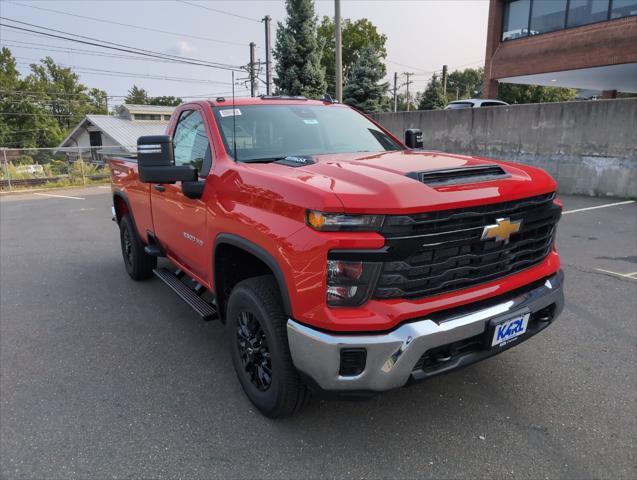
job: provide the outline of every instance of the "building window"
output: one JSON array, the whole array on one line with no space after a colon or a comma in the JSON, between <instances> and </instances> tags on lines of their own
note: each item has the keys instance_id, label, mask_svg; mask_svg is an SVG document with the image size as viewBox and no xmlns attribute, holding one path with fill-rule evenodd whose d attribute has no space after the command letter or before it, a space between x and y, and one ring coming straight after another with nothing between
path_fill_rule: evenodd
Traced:
<instances>
[{"instance_id":1,"label":"building window","mask_svg":"<svg viewBox=\"0 0 637 480\"><path fill-rule=\"evenodd\" d=\"M161 120L161 115L153 114L134 114L134 120Z\"/></svg>"},{"instance_id":2,"label":"building window","mask_svg":"<svg viewBox=\"0 0 637 480\"><path fill-rule=\"evenodd\" d=\"M613 0L611 7L611 19L614 19L629 16L637 15L637 0Z\"/></svg>"},{"instance_id":3,"label":"building window","mask_svg":"<svg viewBox=\"0 0 637 480\"><path fill-rule=\"evenodd\" d=\"M164 115L163 118L164 121L169 121L171 117L170 115Z\"/></svg>"},{"instance_id":4,"label":"building window","mask_svg":"<svg viewBox=\"0 0 637 480\"><path fill-rule=\"evenodd\" d=\"M570 0L567 19L567 27L574 27L607 20L608 16L609 0Z\"/></svg>"},{"instance_id":5,"label":"building window","mask_svg":"<svg viewBox=\"0 0 637 480\"><path fill-rule=\"evenodd\" d=\"M565 29L618 18L637 15L637 0L509 0L504 3L502 38L503 41Z\"/></svg>"},{"instance_id":6,"label":"building window","mask_svg":"<svg viewBox=\"0 0 637 480\"><path fill-rule=\"evenodd\" d=\"M550 32L564 28L566 15L566 0L534 0L531 9L530 34L533 35Z\"/></svg>"},{"instance_id":7,"label":"building window","mask_svg":"<svg viewBox=\"0 0 637 480\"><path fill-rule=\"evenodd\" d=\"M102 135L100 131L92 131L90 132L89 133L89 138L90 146L93 147L101 147L102 145Z\"/></svg>"},{"instance_id":8,"label":"building window","mask_svg":"<svg viewBox=\"0 0 637 480\"><path fill-rule=\"evenodd\" d=\"M530 7L530 0L514 0L505 4L502 40L508 40L528 36L528 27Z\"/></svg>"}]
</instances>

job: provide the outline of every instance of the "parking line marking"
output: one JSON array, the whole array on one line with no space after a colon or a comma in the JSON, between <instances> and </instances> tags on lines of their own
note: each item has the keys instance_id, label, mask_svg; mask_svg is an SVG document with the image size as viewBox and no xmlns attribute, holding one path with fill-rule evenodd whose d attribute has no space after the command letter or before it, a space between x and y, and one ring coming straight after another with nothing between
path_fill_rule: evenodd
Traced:
<instances>
[{"instance_id":1,"label":"parking line marking","mask_svg":"<svg viewBox=\"0 0 637 480\"><path fill-rule=\"evenodd\" d=\"M107 189L111 189L111 186L98 186L98 188Z\"/></svg>"},{"instance_id":2,"label":"parking line marking","mask_svg":"<svg viewBox=\"0 0 637 480\"><path fill-rule=\"evenodd\" d=\"M629 204L636 203L633 199L628 201L619 202L589 207L583 208L563 211L562 214L576 213L581 212L604 208L609 207Z\"/></svg>"},{"instance_id":3,"label":"parking line marking","mask_svg":"<svg viewBox=\"0 0 637 480\"><path fill-rule=\"evenodd\" d=\"M635 272L624 274L607 270L598 268L596 268L596 270L601 272L610 274L634 280L637 280L637 272Z\"/></svg>"},{"instance_id":4,"label":"parking line marking","mask_svg":"<svg viewBox=\"0 0 637 480\"><path fill-rule=\"evenodd\" d=\"M85 200L85 198L81 197L72 196L58 195L52 194L38 193L34 193L34 195L50 197L61 198L73 199L80 200Z\"/></svg>"}]
</instances>

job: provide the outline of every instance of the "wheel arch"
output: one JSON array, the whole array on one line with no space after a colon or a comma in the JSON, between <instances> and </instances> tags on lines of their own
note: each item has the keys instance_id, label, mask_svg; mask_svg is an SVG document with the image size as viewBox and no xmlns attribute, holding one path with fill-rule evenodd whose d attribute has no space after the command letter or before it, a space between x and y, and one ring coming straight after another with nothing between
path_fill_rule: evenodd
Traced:
<instances>
[{"instance_id":1,"label":"wheel arch","mask_svg":"<svg viewBox=\"0 0 637 480\"><path fill-rule=\"evenodd\" d=\"M124 215L129 215L136 233L140 238L139 231L137 227L135 219L131 208L130 203L127 197L123 192L119 191L115 191L113 194L113 206L115 210L115 214L116 222L119 226L121 219Z\"/></svg>"},{"instance_id":2,"label":"wheel arch","mask_svg":"<svg viewBox=\"0 0 637 480\"><path fill-rule=\"evenodd\" d=\"M223 315L225 311L225 293L223 290L224 282L224 278L222 278L223 268L221 268L220 255L224 247L230 247L240 250L257 259L269 270L276 280L280 293L284 312L291 317L292 311L289 293L283 272L275 258L268 252L258 245L244 238L237 235L227 233L223 233L218 235L215 241L213 255L213 271L215 290L217 300L217 304L220 315Z\"/></svg>"}]
</instances>

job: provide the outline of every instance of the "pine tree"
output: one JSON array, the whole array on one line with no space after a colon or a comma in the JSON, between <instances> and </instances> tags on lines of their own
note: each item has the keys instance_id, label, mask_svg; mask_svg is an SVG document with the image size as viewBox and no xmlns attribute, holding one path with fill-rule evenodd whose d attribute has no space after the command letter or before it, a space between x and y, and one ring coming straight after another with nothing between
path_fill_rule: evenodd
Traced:
<instances>
[{"instance_id":1,"label":"pine tree","mask_svg":"<svg viewBox=\"0 0 637 480\"><path fill-rule=\"evenodd\" d=\"M360 109L368 113L372 113L381 112L383 101L388 89L388 82L378 83L384 78L384 69L379 57L375 50L370 47L366 47L361 50L359 58L352 67L351 74L351 78L345 86L343 94L344 99L344 103Z\"/></svg>"},{"instance_id":2,"label":"pine tree","mask_svg":"<svg viewBox=\"0 0 637 480\"><path fill-rule=\"evenodd\" d=\"M129 104L133 104L144 105L148 104L148 95L145 89L137 87L136 85L132 85L134 86L128 91L128 95L124 98L124 103Z\"/></svg>"},{"instance_id":3,"label":"pine tree","mask_svg":"<svg viewBox=\"0 0 637 480\"><path fill-rule=\"evenodd\" d=\"M274 80L278 93L289 95L303 95L307 97L320 97L325 93L326 87L323 69L321 65L321 52L319 48L317 36L317 21L312 0L286 0L287 17L285 25L279 22L276 37L275 47L273 53L274 57L277 61L276 70L277 76Z\"/></svg>"},{"instance_id":4,"label":"pine tree","mask_svg":"<svg viewBox=\"0 0 637 480\"><path fill-rule=\"evenodd\" d=\"M418 106L419 110L443 109L446 105L446 100L443 94L442 85L436 74L434 74L423 93Z\"/></svg>"}]
</instances>

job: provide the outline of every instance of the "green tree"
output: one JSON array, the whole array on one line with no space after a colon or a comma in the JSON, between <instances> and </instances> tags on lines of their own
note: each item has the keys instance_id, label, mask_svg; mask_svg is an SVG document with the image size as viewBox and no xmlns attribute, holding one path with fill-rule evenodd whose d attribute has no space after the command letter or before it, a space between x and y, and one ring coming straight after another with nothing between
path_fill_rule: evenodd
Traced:
<instances>
[{"instance_id":1,"label":"green tree","mask_svg":"<svg viewBox=\"0 0 637 480\"><path fill-rule=\"evenodd\" d=\"M367 19L363 18L355 21L344 19L341 23L342 47L343 77L344 83L347 84L352 74L352 68L365 48L371 48L379 59L384 59L387 55L385 44L387 39L386 35L379 33L376 26ZM321 52L321 63L325 71L325 76L327 83L327 91L330 95L335 96L335 27L332 18L324 16L317 30ZM381 73L381 79L386 73L386 66L380 61L379 66Z\"/></svg>"},{"instance_id":2,"label":"green tree","mask_svg":"<svg viewBox=\"0 0 637 480\"><path fill-rule=\"evenodd\" d=\"M174 106L180 105L184 101L180 97L168 96L160 96L156 97L152 97L148 98L148 104L151 105Z\"/></svg>"},{"instance_id":3,"label":"green tree","mask_svg":"<svg viewBox=\"0 0 637 480\"><path fill-rule=\"evenodd\" d=\"M447 102L443 94L442 85L436 74L434 74L428 83L427 87L420 97L418 107L419 110L424 110L441 109L446 106Z\"/></svg>"},{"instance_id":4,"label":"green tree","mask_svg":"<svg viewBox=\"0 0 637 480\"><path fill-rule=\"evenodd\" d=\"M278 27L273 55L277 62L276 69L277 77L274 82L279 93L289 95L303 95L309 97L318 97L324 95L326 87L317 36L317 21L312 0L286 0L286 6L287 16L285 24L278 22Z\"/></svg>"},{"instance_id":5,"label":"green tree","mask_svg":"<svg viewBox=\"0 0 637 480\"><path fill-rule=\"evenodd\" d=\"M447 82L447 102L457 100L471 98L478 98L481 96L484 72L482 68L474 69L468 68L463 70L455 70L449 74Z\"/></svg>"},{"instance_id":6,"label":"green tree","mask_svg":"<svg viewBox=\"0 0 637 480\"><path fill-rule=\"evenodd\" d=\"M9 49L5 47L0 52L0 112L0 144L4 146L23 148L47 147L59 143L63 138L65 133L57 119L52 114L56 104L53 100L60 97L51 94L32 78L22 79L16 67L16 62Z\"/></svg>"},{"instance_id":7,"label":"green tree","mask_svg":"<svg viewBox=\"0 0 637 480\"><path fill-rule=\"evenodd\" d=\"M79 76L69 68L57 65L50 56L42 59L40 64L30 64L31 74L25 78L25 83L28 89L41 92L40 97L47 105L47 109L56 120L63 131L67 131L76 126L85 115L91 113L106 113L106 106L105 101L106 93L97 89L89 89L79 81Z\"/></svg>"},{"instance_id":8,"label":"green tree","mask_svg":"<svg viewBox=\"0 0 637 480\"><path fill-rule=\"evenodd\" d=\"M129 90L127 95L124 100L124 103L129 104L133 104L144 105L149 104L149 100L147 92L145 89L137 87L137 85L133 85L133 87Z\"/></svg>"},{"instance_id":9,"label":"green tree","mask_svg":"<svg viewBox=\"0 0 637 480\"><path fill-rule=\"evenodd\" d=\"M401 93L397 93L397 112L407 111L407 96L405 91ZM409 99L409 111L417 110L421 93L416 93L410 92ZM383 103L384 111L393 112L394 103L393 102L393 94L387 96Z\"/></svg>"},{"instance_id":10,"label":"green tree","mask_svg":"<svg viewBox=\"0 0 637 480\"><path fill-rule=\"evenodd\" d=\"M0 51L0 108L3 113L0 117L0 144L5 145L9 144L13 139L13 133L16 119L6 114L13 112L15 104L19 101L22 96L18 94L11 93L19 90L19 86L20 79L15 60L8 48L4 47Z\"/></svg>"},{"instance_id":11,"label":"green tree","mask_svg":"<svg viewBox=\"0 0 637 480\"><path fill-rule=\"evenodd\" d=\"M523 85L500 83L498 90L498 98L508 103L513 104L540 103L569 101L575 99L577 95L577 89L551 87L528 85Z\"/></svg>"},{"instance_id":12,"label":"green tree","mask_svg":"<svg viewBox=\"0 0 637 480\"><path fill-rule=\"evenodd\" d=\"M343 93L344 103L358 108L368 113L376 113L382 111L384 101L388 88L388 82L381 82L384 76L383 69L380 68L382 64L375 50L371 47L364 47L351 69L351 75L349 80L346 84Z\"/></svg>"}]
</instances>

